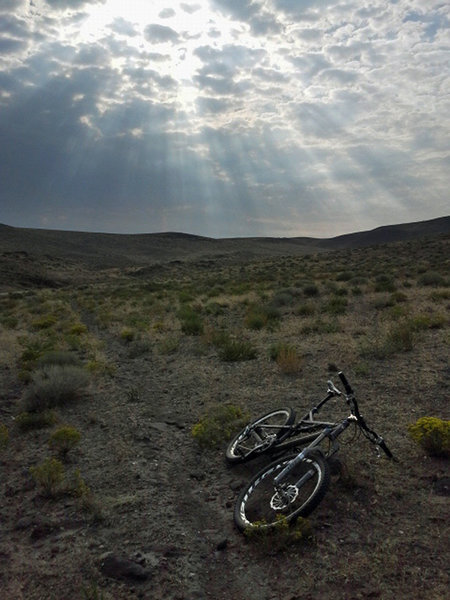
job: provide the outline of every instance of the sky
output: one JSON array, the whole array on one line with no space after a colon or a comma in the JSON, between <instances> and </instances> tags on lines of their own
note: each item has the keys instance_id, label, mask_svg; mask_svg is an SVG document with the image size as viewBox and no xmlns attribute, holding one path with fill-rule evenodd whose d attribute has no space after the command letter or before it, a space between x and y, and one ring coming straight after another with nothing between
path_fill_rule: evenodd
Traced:
<instances>
[{"instance_id":1,"label":"sky","mask_svg":"<svg viewBox=\"0 0 450 600\"><path fill-rule=\"evenodd\" d=\"M0 221L11 226L116 233L184 232L212 237L295 236L328 237L398 223L429 219L449 214L450 160L450 34L450 4L443 0L0 0Z\"/></svg>"}]
</instances>

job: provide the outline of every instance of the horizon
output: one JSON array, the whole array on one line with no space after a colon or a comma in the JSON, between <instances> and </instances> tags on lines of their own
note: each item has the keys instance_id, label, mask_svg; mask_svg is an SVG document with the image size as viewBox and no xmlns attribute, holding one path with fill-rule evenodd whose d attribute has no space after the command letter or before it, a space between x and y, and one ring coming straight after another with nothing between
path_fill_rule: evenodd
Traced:
<instances>
[{"instance_id":1,"label":"horizon","mask_svg":"<svg viewBox=\"0 0 450 600\"><path fill-rule=\"evenodd\" d=\"M0 129L2 136L0 151L0 220L17 227L122 234L177 231L218 239L234 237L314 237L323 239L400 223L438 218L448 210L450 110L446 93L450 8L435 0L374 0L264 0L173 0L135 0L127 4L117 0L4 0L0 7Z\"/></svg>"},{"instance_id":2,"label":"horizon","mask_svg":"<svg viewBox=\"0 0 450 600\"><path fill-rule=\"evenodd\" d=\"M206 239L218 240L233 239L253 239L251 238L288 240L291 239L302 239L325 240L365 233L369 233L381 229L415 225L446 219L450 219L450 215L441 215L443 216L417 221L413 221L398 223L392 223L375 227L370 229L366 229L354 231L349 231L335 236L325 237L318 237L310 235L294 236L275 236L271 235L255 236L236 236L214 237L183 231L170 231L140 232L130 233L106 231L96 231L48 228L44 227L28 227L16 226L0 222L0 227L5 227L15 229L21 229L65 233L96 234L100 235L123 236L170 235L177 235L189 237L198 237Z\"/></svg>"}]
</instances>

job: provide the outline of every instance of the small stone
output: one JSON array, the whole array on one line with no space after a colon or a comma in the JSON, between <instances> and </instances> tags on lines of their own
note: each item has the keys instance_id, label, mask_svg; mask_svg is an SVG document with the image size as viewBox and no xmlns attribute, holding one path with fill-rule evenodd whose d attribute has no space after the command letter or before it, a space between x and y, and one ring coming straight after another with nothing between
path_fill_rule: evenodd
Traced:
<instances>
[{"instance_id":1,"label":"small stone","mask_svg":"<svg viewBox=\"0 0 450 600\"><path fill-rule=\"evenodd\" d=\"M218 541L220 542L216 545L216 549L217 551L221 551L225 550L228 544L228 539L226 538L222 539L224 540Z\"/></svg>"},{"instance_id":2,"label":"small stone","mask_svg":"<svg viewBox=\"0 0 450 600\"><path fill-rule=\"evenodd\" d=\"M123 580L144 581L149 578L149 572L136 562L121 556L118 556L110 554L104 558L101 564L101 572L106 576L111 578Z\"/></svg>"}]
</instances>

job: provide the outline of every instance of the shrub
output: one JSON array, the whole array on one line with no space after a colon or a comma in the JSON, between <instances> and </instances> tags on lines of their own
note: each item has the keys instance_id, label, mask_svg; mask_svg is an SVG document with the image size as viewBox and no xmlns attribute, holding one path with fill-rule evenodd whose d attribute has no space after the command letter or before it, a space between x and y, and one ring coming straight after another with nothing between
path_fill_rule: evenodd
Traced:
<instances>
[{"instance_id":1,"label":"shrub","mask_svg":"<svg viewBox=\"0 0 450 600\"><path fill-rule=\"evenodd\" d=\"M319 295L319 291L318 287L314 284L308 284L303 287L303 294L308 297L316 297Z\"/></svg>"},{"instance_id":2,"label":"shrub","mask_svg":"<svg viewBox=\"0 0 450 600\"><path fill-rule=\"evenodd\" d=\"M180 319L182 332L188 335L201 335L203 331L203 321L200 315L190 306L183 306L178 313L178 318Z\"/></svg>"},{"instance_id":3,"label":"shrub","mask_svg":"<svg viewBox=\"0 0 450 600\"><path fill-rule=\"evenodd\" d=\"M9 434L7 426L2 423L0 423L0 453L5 450L8 445L9 441Z\"/></svg>"},{"instance_id":4,"label":"shrub","mask_svg":"<svg viewBox=\"0 0 450 600\"><path fill-rule=\"evenodd\" d=\"M430 286L437 287L445 285L445 279L439 273L432 271L428 271L430 272L425 273L420 277L418 281L419 285L426 286Z\"/></svg>"},{"instance_id":5,"label":"shrub","mask_svg":"<svg viewBox=\"0 0 450 600\"><path fill-rule=\"evenodd\" d=\"M61 458L65 459L69 451L75 447L79 442L81 438L80 432L75 428L68 426L63 426L52 433L49 440L49 445L52 450L59 454Z\"/></svg>"},{"instance_id":6,"label":"shrub","mask_svg":"<svg viewBox=\"0 0 450 600\"><path fill-rule=\"evenodd\" d=\"M281 343L271 347L270 352L270 356L272 360L275 360L282 373L289 374L295 374L301 371L303 361L296 348L288 344Z\"/></svg>"},{"instance_id":7,"label":"shrub","mask_svg":"<svg viewBox=\"0 0 450 600\"><path fill-rule=\"evenodd\" d=\"M281 313L275 306L271 305L260 306L256 305L252 305L248 311L245 320L246 327L255 330L259 330L266 326L270 326L272 325L281 319Z\"/></svg>"},{"instance_id":8,"label":"shrub","mask_svg":"<svg viewBox=\"0 0 450 600\"><path fill-rule=\"evenodd\" d=\"M354 276L352 272L348 271L343 271L339 273L338 273L336 277L336 281L340 281L344 282L349 281L354 278Z\"/></svg>"},{"instance_id":9,"label":"shrub","mask_svg":"<svg viewBox=\"0 0 450 600\"><path fill-rule=\"evenodd\" d=\"M41 487L43 493L47 496L54 497L61 491L61 487L64 479L64 468L62 463L58 460L54 458L48 458L38 465L38 466L30 468L30 473L37 485Z\"/></svg>"},{"instance_id":10,"label":"shrub","mask_svg":"<svg viewBox=\"0 0 450 600\"><path fill-rule=\"evenodd\" d=\"M346 298L339 296L335 296L328 301L323 307L323 310L329 314L333 315L337 315L344 314L346 311L348 303Z\"/></svg>"},{"instance_id":11,"label":"shrub","mask_svg":"<svg viewBox=\"0 0 450 600\"><path fill-rule=\"evenodd\" d=\"M376 277L375 284L375 292L394 292L396 288L395 284L391 277L387 275L380 275Z\"/></svg>"},{"instance_id":12,"label":"shrub","mask_svg":"<svg viewBox=\"0 0 450 600\"><path fill-rule=\"evenodd\" d=\"M42 412L22 412L16 417L15 422L19 430L26 431L45 428L54 425L57 421L57 417L55 412L51 410L45 410Z\"/></svg>"},{"instance_id":13,"label":"shrub","mask_svg":"<svg viewBox=\"0 0 450 600\"><path fill-rule=\"evenodd\" d=\"M79 336L87 333L88 331L87 327L84 324L80 323L76 323L69 328L69 333L72 335Z\"/></svg>"},{"instance_id":14,"label":"shrub","mask_svg":"<svg viewBox=\"0 0 450 600\"><path fill-rule=\"evenodd\" d=\"M89 375L85 370L79 367L69 365L65 366L51 365L52 366L37 370L33 375L31 384L25 391L22 399L24 410L28 412L40 411L71 402L79 398L82 392L87 386L89 382Z\"/></svg>"},{"instance_id":15,"label":"shrub","mask_svg":"<svg viewBox=\"0 0 450 600\"><path fill-rule=\"evenodd\" d=\"M295 522L289 523L284 515L278 515L276 524L270 527L263 521L255 524L251 527L248 527L244 530L244 534L249 541L256 545L264 552L275 554L293 545L307 543L313 541L313 532L311 524L306 518L298 517Z\"/></svg>"},{"instance_id":16,"label":"shrub","mask_svg":"<svg viewBox=\"0 0 450 600\"><path fill-rule=\"evenodd\" d=\"M55 365L64 366L70 365L81 366L81 362L78 356L74 352L60 351L55 350L46 352L38 358L37 363L38 367L43 367L51 365Z\"/></svg>"},{"instance_id":17,"label":"shrub","mask_svg":"<svg viewBox=\"0 0 450 600\"><path fill-rule=\"evenodd\" d=\"M360 352L361 356L370 358L383 359L399 352L406 352L413 349L416 337L415 327L412 321L408 320L403 320L388 327L383 333L370 337L362 343Z\"/></svg>"},{"instance_id":18,"label":"shrub","mask_svg":"<svg viewBox=\"0 0 450 600\"><path fill-rule=\"evenodd\" d=\"M192 435L197 442L203 446L216 447L225 441L229 440L233 435L247 424L249 419L249 414L245 413L240 407L230 404L217 404L211 406L196 424L192 428Z\"/></svg>"},{"instance_id":19,"label":"shrub","mask_svg":"<svg viewBox=\"0 0 450 600\"><path fill-rule=\"evenodd\" d=\"M57 319L55 316L51 315L47 315L33 321L32 323L32 327L37 330L48 329L50 328L57 323Z\"/></svg>"},{"instance_id":20,"label":"shrub","mask_svg":"<svg viewBox=\"0 0 450 600\"><path fill-rule=\"evenodd\" d=\"M120 338L122 342L129 343L133 340L135 336L134 331L129 328L125 328L121 330L120 334Z\"/></svg>"},{"instance_id":21,"label":"shrub","mask_svg":"<svg viewBox=\"0 0 450 600\"><path fill-rule=\"evenodd\" d=\"M433 417L421 417L416 423L409 425L408 432L411 438L421 446L426 453L432 456L450 456L450 421L445 421L439 418Z\"/></svg>"},{"instance_id":22,"label":"shrub","mask_svg":"<svg viewBox=\"0 0 450 600\"><path fill-rule=\"evenodd\" d=\"M255 359L257 355L257 352L250 342L243 340L237 340L227 337L219 344L218 349L219 356L221 360L229 362L242 361Z\"/></svg>"},{"instance_id":23,"label":"shrub","mask_svg":"<svg viewBox=\"0 0 450 600\"><path fill-rule=\"evenodd\" d=\"M298 305L294 311L297 316L310 316L314 314L316 310L315 306L312 302L309 302Z\"/></svg>"}]
</instances>

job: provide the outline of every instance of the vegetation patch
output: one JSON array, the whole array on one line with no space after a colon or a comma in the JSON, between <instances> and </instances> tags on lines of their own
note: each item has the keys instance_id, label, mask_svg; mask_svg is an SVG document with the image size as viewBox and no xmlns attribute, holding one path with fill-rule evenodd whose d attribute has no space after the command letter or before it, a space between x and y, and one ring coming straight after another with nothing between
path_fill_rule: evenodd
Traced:
<instances>
[{"instance_id":1,"label":"vegetation patch","mask_svg":"<svg viewBox=\"0 0 450 600\"><path fill-rule=\"evenodd\" d=\"M63 426L53 432L49 439L49 447L55 452L64 460L67 458L69 451L79 444L81 437L81 433L76 428L68 426Z\"/></svg>"},{"instance_id":2,"label":"vegetation patch","mask_svg":"<svg viewBox=\"0 0 450 600\"><path fill-rule=\"evenodd\" d=\"M61 366L53 365L48 367L38 370L33 374L31 383L24 393L22 399L22 404L25 411L30 412L41 411L75 401L82 395L89 383L89 374L82 368L74 366Z\"/></svg>"},{"instance_id":3,"label":"vegetation patch","mask_svg":"<svg viewBox=\"0 0 450 600\"><path fill-rule=\"evenodd\" d=\"M425 452L431 456L440 456L446 457L450 456L450 421L445 421L436 417L421 417L416 423L409 425L408 432L410 436Z\"/></svg>"},{"instance_id":4,"label":"vegetation patch","mask_svg":"<svg viewBox=\"0 0 450 600\"><path fill-rule=\"evenodd\" d=\"M242 408L232 404L216 404L211 406L196 424L192 428L192 435L197 442L202 446L213 447L218 447L228 440L236 433L248 423L250 416L248 413L244 412Z\"/></svg>"}]
</instances>

